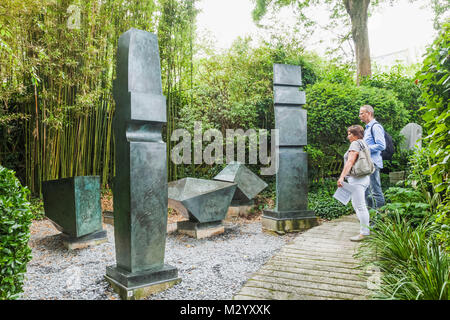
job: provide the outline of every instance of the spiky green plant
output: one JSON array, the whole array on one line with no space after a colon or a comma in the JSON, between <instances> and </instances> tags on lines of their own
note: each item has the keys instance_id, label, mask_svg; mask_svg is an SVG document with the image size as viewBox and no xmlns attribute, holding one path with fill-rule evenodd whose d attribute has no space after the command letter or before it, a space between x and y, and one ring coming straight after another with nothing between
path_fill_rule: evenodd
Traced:
<instances>
[{"instance_id":1,"label":"spiky green plant","mask_svg":"<svg viewBox=\"0 0 450 320\"><path fill-rule=\"evenodd\" d=\"M374 298L385 299L414 300L449 300L450 266L449 255L439 245L434 236L436 230L432 223L426 220L416 227L397 212L392 215L385 217L377 222L376 228L372 228L371 236L360 246L357 256L362 260L362 266L374 265L378 266L382 274L380 287L374 294Z\"/></svg>"}]
</instances>

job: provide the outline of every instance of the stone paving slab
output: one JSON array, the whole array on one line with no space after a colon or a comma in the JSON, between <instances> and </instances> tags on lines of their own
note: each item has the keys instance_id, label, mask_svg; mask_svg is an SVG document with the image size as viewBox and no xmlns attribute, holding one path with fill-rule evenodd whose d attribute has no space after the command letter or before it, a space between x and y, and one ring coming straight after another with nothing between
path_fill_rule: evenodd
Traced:
<instances>
[{"instance_id":1,"label":"stone paving slab","mask_svg":"<svg viewBox=\"0 0 450 320\"><path fill-rule=\"evenodd\" d=\"M266 264L271 264L282 267L283 266L298 268L303 269L310 269L315 270L332 272L336 275L345 274L350 274L357 275L361 274L360 270L351 268L350 269L346 267L343 268L332 265L315 264L310 261L289 261L277 259L277 257L275 257L270 261Z\"/></svg>"},{"instance_id":2,"label":"stone paving slab","mask_svg":"<svg viewBox=\"0 0 450 320\"><path fill-rule=\"evenodd\" d=\"M326 259L314 259L306 257L299 257L287 256L280 254L278 254L275 258L274 260L279 261L298 262L296 263L302 264L303 262L315 265L321 265L333 267L337 269L354 269L357 267L357 263L351 264L340 262L330 261ZM338 271L340 270L335 270Z\"/></svg>"},{"instance_id":3,"label":"stone paving slab","mask_svg":"<svg viewBox=\"0 0 450 320\"><path fill-rule=\"evenodd\" d=\"M354 273L344 272L336 273L335 270L330 268L329 270L323 269L318 269L313 266L303 265L302 267L298 267L295 265L283 264L277 264L275 265L271 264L267 264L261 268L259 272L263 273L267 270L268 271L276 271L288 273L309 275L313 276L324 277L332 279L337 279L352 280L356 282L365 282L361 276L359 271Z\"/></svg>"},{"instance_id":4,"label":"stone paving slab","mask_svg":"<svg viewBox=\"0 0 450 320\"><path fill-rule=\"evenodd\" d=\"M360 243L352 242L348 238L359 233L359 222L355 215L342 217L333 221L324 223L300 234L291 242L281 248L261 269L254 273L233 299L238 300L266 299L273 300L315 300L319 299L356 300L369 299L371 292L367 287L368 282L364 272L358 268L359 262L353 257Z\"/></svg>"},{"instance_id":5,"label":"stone paving slab","mask_svg":"<svg viewBox=\"0 0 450 320\"><path fill-rule=\"evenodd\" d=\"M285 256L293 257L302 259L303 258L307 259L309 258L313 260L321 260L341 262L353 264L355 263L354 258L353 260L351 256L346 256L341 254L331 255L333 254L322 252L312 252L310 253L306 251L301 251L289 249L283 249L279 252L285 254Z\"/></svg>"},{"instance_id":6,"label":"stone paving slab","mask_svg":"<svg viewBox=\"0 0 450 320\"><path fill-rule=\"evenodd\" d=\"M275 270L265 269L261 269L257 274L282 279L297 281L305 281L319 283L334 285L339 286L344 286L352 288L366 289L366 282L359 280L347 279L343 277L339 278L331 277L328 275L323 275L313 274L306 272L301 272L299 269L297 273Z\"/></svg>"},{"instance_id":7,"label":"stone paving slab","mask_svg":"<svg viewBox=\"0 0 450 320\"><path fill-rule=\"evenodd\" d=\"M296 252L300 254L303 253L311 255L321 255L326 256L328 255L334 257L340 257L350 259L354 260L353 259L353 253L347 253L342 251L340 252L333 251L332 249L323 248L321 249L316 248L312 249L305 246L295 246L287 245L283 247L283 250L292 252Z\"/></svg>"}]
</instances>

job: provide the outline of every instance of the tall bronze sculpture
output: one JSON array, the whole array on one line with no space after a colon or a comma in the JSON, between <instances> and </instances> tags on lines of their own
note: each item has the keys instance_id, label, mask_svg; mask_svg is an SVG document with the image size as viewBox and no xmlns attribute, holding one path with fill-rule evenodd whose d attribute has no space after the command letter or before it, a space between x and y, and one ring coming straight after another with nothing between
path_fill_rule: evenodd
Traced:
<instances>
[{"instance_id":1,"label":"tall bronze sculpture","mask_svg":"<svg viewBox=\"0 0 450 320\"><path fill-rule=\"evenodd\" d=\"M279 130L279 156L278 171L276 175L276 207L272 210L265 210L261 220L263 229L280 233L301 231L313 227L319 223L313 211L307 209L308 178L307 171L307 154L302 150L307 143L307 111L301 107L306 103L305 91L298 91L301 84L301 68L298 66L278 64L274 64L274 96L275 128Z\"/></svg>"},{"instance_id":2,"label":"tall bronze sculpture","mask_svg":"<svg viewBox=\"0 0 450 320\"><path fill-rule=\"evenodd\" d=\"M114 205L114 224L116 259L117 265L106 268L106 278L123 299L138 299L165 289L180 281L177 268L164 264L167 220L168 183L167 178L166 145L162 140L162 127L166 120L166 101L162 93L161 72L157 38L154 34L135 29L131 29L120 36L117 54L117 76L113 86L113 90L116 108L113 122L116 146L116 174L113 185Z\"/></svg>"}]
</instances>

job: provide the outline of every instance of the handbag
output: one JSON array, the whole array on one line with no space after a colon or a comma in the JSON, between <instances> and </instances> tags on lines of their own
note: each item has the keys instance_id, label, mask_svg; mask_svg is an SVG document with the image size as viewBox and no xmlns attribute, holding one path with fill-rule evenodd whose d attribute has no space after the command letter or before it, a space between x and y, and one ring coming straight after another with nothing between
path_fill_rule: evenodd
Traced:
<instances>
[{"instance_id":1,"label":"handbag","mask_svg":"<svg viewBox=\"0 0 450 320\"><path fill-rule=\"evenodd\" d=\"M360 177L372 174L375 170L375 167L373 162L371 159L370 152L369 148L366 148L365 144L360 141L362 140L358 140L356 141L360 144L361 150L358 155L358 159L356 161L353 165L350 171L350 175L356 177Z\"/></svg>"}]
</instances>

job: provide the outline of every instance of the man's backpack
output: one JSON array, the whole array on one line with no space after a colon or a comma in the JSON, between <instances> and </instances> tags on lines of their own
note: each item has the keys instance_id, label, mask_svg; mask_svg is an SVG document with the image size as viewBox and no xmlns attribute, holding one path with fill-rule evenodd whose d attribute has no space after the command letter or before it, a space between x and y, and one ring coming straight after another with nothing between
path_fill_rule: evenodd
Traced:
<instances>
[{"instance_id":1,"label":"man's backpack","mask_svg":"<svg viewBox=\"0 0 450 320\"><path fill-rule=\"evenodd\" d=\"M392 138L386 131L383 127L381 128L383 128L386 146L385 150L382 151L381 154L383 160L391 160L395 150L394 151L394 146ZM372 138L373 136L373 127L376 124L382 125L377 122L375 122L374 125L372 125L371 130Z\"/></svg>"}]
</instances>

